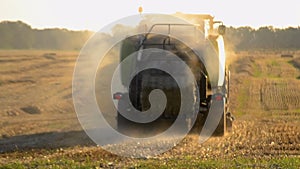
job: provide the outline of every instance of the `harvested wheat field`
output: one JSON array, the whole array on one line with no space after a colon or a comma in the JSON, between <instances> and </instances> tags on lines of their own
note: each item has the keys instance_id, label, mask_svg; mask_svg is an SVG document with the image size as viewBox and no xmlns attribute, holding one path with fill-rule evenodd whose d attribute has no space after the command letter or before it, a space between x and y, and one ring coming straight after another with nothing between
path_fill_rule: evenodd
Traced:
<instances>
[{"instance_id":1,"label":"harvested wheat field","mask_svg":"<svg viewBox=\"0 0 300 169\"><path fill-rule=\"evenodd\" d=\"M141 159L134 159L116 156L96 146L87 136L82 129L77 119L72 102L72 75L78 52L46 51L0 51L0 168L146 168L277 168L300 168L300 52L292 51L293 57L282 57L285 52L269 51L241 52L234 54L235 58L229 67L231 71L230 108L236 119L233 128L232 132L223 137L215 137L202 144L198 144L198 135L190 134L178 145L171 150L158 156Z\"/></svg>"}]
</instances>

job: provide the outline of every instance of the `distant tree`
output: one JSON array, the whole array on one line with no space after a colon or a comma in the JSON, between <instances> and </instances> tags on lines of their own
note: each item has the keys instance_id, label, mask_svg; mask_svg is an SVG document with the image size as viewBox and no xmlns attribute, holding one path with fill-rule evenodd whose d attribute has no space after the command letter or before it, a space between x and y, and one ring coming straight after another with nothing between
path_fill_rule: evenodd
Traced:
<instances>
[{"instance_id":1,"label":"distant tree","mask_svg":"<svg viewBox=\"0 0 300 169\"><path fill-rule=\"evenodd\" d=\"M79 50L83 45L87 39L91 36L91 32L87 31L70 31L66 29L42 29L44 30L33 29L28 25L20 21L14 22L8 21L4 21L0 23L0 49L46 49L69 50Z\"/></svg>"},{"instance_id":2,"label":"distant tree","mask_svg":"<svg viewBox=\"0 0 300 169\"><path fill-rule=\"evenodd\" d=\"M33 37L32 34L32 30L30 26L21 22L22 21L13 22L5 21L0 23L0 47L2 48L6 48L10 49L10 48L14 49L31 48L32 48Z\"/></svg>"},{"instance_id":3,"label":"distant tree","mask_svg":"<svg viewBox=\"0 0 300 169\"><path fill-rule=\"evenodd\" d=\"M290 28L282 29L274 28L271 26L267 26L269 27L262 27L256 30L250 27L241 27L237 28L229 27L226 34L225 39L227 43L228 44L234 47L234 49L239 50L243 50L266 49L300 49L300 27L296 28L288 27Z\"/></svg>"},{"instance_id":4,"label":"distant tree","mask_svg":"<svg viewBox=\"0 0 300 169\"><path fill-rule=\"evenodd\" d=\"M91 36L92 32L86 31L72 31L65 29L41 29L43 30L33 29L28 25L20 21L14 22L8 21L4 21L0 23L0 49L45 49L68 50L78 50L82 48L87 39ZM256 30L250 27L242 27L236 28L232 27L228 27L226 32L225 39L227 46L236 50L244 50L267 49L300 49L300 27L295 28L291 27L283 29L274 28L271 26L266 27L262 27ZM123 25L117 25L113 30L113 32L116 36L124 31Z\"/></svg>"}]
</instances>

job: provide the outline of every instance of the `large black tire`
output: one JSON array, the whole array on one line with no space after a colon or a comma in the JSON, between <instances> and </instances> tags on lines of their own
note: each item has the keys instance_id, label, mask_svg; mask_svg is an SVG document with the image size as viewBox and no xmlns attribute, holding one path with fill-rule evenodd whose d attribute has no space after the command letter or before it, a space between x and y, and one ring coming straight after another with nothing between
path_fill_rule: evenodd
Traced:
<instances>
[{"instance_id":1,"label":"large black tire","mask_svg":"<svg viewBox=\"0 0 300 169\"><path fill-rule=\"evenodd\" d=\"M118 112L117 115L117 129L120 133L125 135L128 136L134 137L138 137L143 138L141 137L146 137L149 135L146 133L144 133L145 128L146 127L141 124L133 122L124 117Z\"/></svg>"},{"instance_id":2,"label":"large black tire","mask_svg":"<svg viewBox=\"0 0 300 169\"><path fill-rule=\"evenodd\" d=\"M167 98L167 105L165 110L160 117L156 120L150 123L144 124L137 123L130 121L124 117L119 113L117 117L117 125L118 131L125 135L139 137L146 137L153 136L162 132L168 129L174 122L178 118L185 118L184 121L185 123L183 128L178 129L178 133L182 133L185 132L192 127L191 120L192 117L197 115L191 113L199 113L195 111L199 108L199 96L197 96L196 86L186 87L183 92L188 92L193 94L188 97L187 104L183 108L184 113L187 115L183 117L177 117L180 110L181 102L181 97L179 88L174 88L174 86L170 85L171 82L166 82L166 76L159 76L155 77L156 82L151 80L149 81L141 79L149 79L152 77L148 77L147 72L144 72L145 74L141 76L133 79L133 81L130 87L130 92L129 96L132 103L135 108L141 111L145 111L150 108L150 104L148 98L151 91L155 89L161 89L165 94ZM120 100L118 105L123 105L122 100Z\"/></svg>"},{"instance_id":3,"label":"large black tire","mask_svg":"<svg viewBox=\"0 0 300 169\"><path fill-rule=\"evenodd\" d=\"M135 137L142 137L140 138L154 136L166 130L171 126L175 119L169 118L165 118L163 113L157 120L152 122L145 124L133 122L129 120L124 117L118 112L117 119L117 127L119 132L125 135ZM132 104L137 110L141 111L145 111L150 108L150 104L148 99L149 93L157 87L149 86L149 84L145 84L145 80L142 80L147 78L146 75L150 72L145 71L135 77L132 81L130 85L129 92L129 97ZM170 100L170 95L171 97L172 92L165 90L164 91L168 98L166 99ZM126 107L125 103L121 100L119 100L118 106ZM163 79L156 78L158 84L163 84ZM170 107L167 106L167 109L170 110Z\"/></svg>"},{"instance_id":4,"label":"large black tire","mask_svg":"<svg viewBox=\"0 0 300 169\"><path fill-rule=\"evenodd\" d=\"M223 91L225 99L226 100L221 102L223 102L223 108L222 113L223 111L222 117L219 124L214 133L215 136L223 136L228 132L230 132L232 128L232 124L233 118L230 112L229 111L229 106L228 108L229 100L229 96L230 78L230 72L226 70L225 79L225 81L223 87Z\"/></svg>"},{"instance_id":5,"label":"large black tire","mask_svg":"<svg viewBox=\"0 0 300 169\"><path fill-rule=\"evenodd\" d=\"M223 113L219 123L213 134L213 136L224 136L227 130L226 131L227 127L226 114L224 110Z\"/></svg>"},{"instance_id":6,"label":"large black tire","mask_svg":"<svg viewBox=\"0 0 300 169\"><path fill-rule=\"evenodd\" d=\"M153 122L148 123L146 124L136 123L129 120L124 117L119 113L118 112L117 119L117 128L119 132L127 136L142 138L150 137L159 134L169 128L173 123L173 121L169 119L161 118L158 119Z\"/></svg>"}]
</instances>

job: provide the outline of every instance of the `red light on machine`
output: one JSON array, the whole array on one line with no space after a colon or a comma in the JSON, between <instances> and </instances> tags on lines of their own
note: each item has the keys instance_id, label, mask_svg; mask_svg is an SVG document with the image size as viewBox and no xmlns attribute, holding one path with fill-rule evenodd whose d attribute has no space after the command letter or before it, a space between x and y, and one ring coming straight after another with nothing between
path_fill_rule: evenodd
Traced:
<instances>
[{"instance_id":1,"label":"red light on machine","mask_svg":"<svg viewBox=\"0 0 300 169\"><path fill-rule=\"evenodd\" d=\"M215 98L216 101L222 101L223 99L223 95L219 94L216 94L214 98Z\"/></svg>"},{"instance_id":2,"label":"red light on machine","mask_svg":"<svg viewBox=\"0 0 300 169\"><path fill-rule=\"evenodd\" d=\"M120 100L122 98L123 94L118 92L119 93L115 93L113 96L113 99L118 100Z\"/></svg>"}]
</instances>

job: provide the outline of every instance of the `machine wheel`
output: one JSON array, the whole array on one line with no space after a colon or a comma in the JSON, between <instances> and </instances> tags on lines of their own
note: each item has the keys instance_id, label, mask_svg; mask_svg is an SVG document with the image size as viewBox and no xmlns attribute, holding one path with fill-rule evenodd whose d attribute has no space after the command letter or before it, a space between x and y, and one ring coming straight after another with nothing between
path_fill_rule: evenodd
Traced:
<instances>
[{"instance_id":1,"label":"machine wheel","mask_svg":"<svg viewBox=\"0 0 300 169\"><path fill-rule=\"evenodd\" d=\"M225 109L226 111L225 106L224 100L223 102L222 100L223 104L223 107L222 116L218 125L213 134L215 136L224 136L225 132L226 134L227 125L226 116Z\"/></svg>"},{"instance_id":2,"label":"machine wheel","mask_svg":"<svg viewBox=\"0 0 300 169\"><path fill-rule=\"evenodd\" d=\"M140 132L137 129L138 124L137 124L133 122L132 122L124 117L118 112L117 115L117 130L121 133L128 136L138 136L136 135Z\"/></svg>"},{"instance_id":3,"label":"machine wheel","mask_svg":"<svg viewBox=\"0 0 300 169\"><path fill-rule=\"evenodd\" d=\"M229 102L229 98L230 80L230 71L226 71L225 77L225 81L223 87L223 93L225 93L225 101L223 101L223 115L221 119L219 124L214 133L215 136L223 136L226 132L230 132L232 129L232 122L234 121L234 117L232 115L229 111L229 107L228 106Z\"/></svg>"},{"instance_id":4,"label":"machine wheel","mask_svg":"<svg viewBox=\"0 0 300 169\"><path fill-rule=\"evenodd\" d=\"M215 131L214 134L214 136L221 136L226 135L224 134L232 131L232 129L233 121L235 120L234 116L229 112L228 113L228 108L226 104L227 103L224 103L223 114L218 126Z\"/></svg>"},{"instance_id":5,"label":"machine wheel","mask_svg":"<svg viewBox=\"0 0 300 169\"><path fill-rule=\"evenodd\" d=\"M214 133L212 134L215 136L224 136L226 131L226 123L224 121L224 117L221 118L223 119L221 119L219 124Z\"/></svg>"},{"instance_id":6,"label":"machine wheel","mask_svg":"<svg viewBox=\"0 0 300 169\"><path fill-rule=\"evenodd\" d=\"M227 126L226 124L226 130L227 132L231 132L232 130L233 120L234 122L235 118L230 112L227 112L226 115L226 122Z\"/></svg>"}]
</instances>

